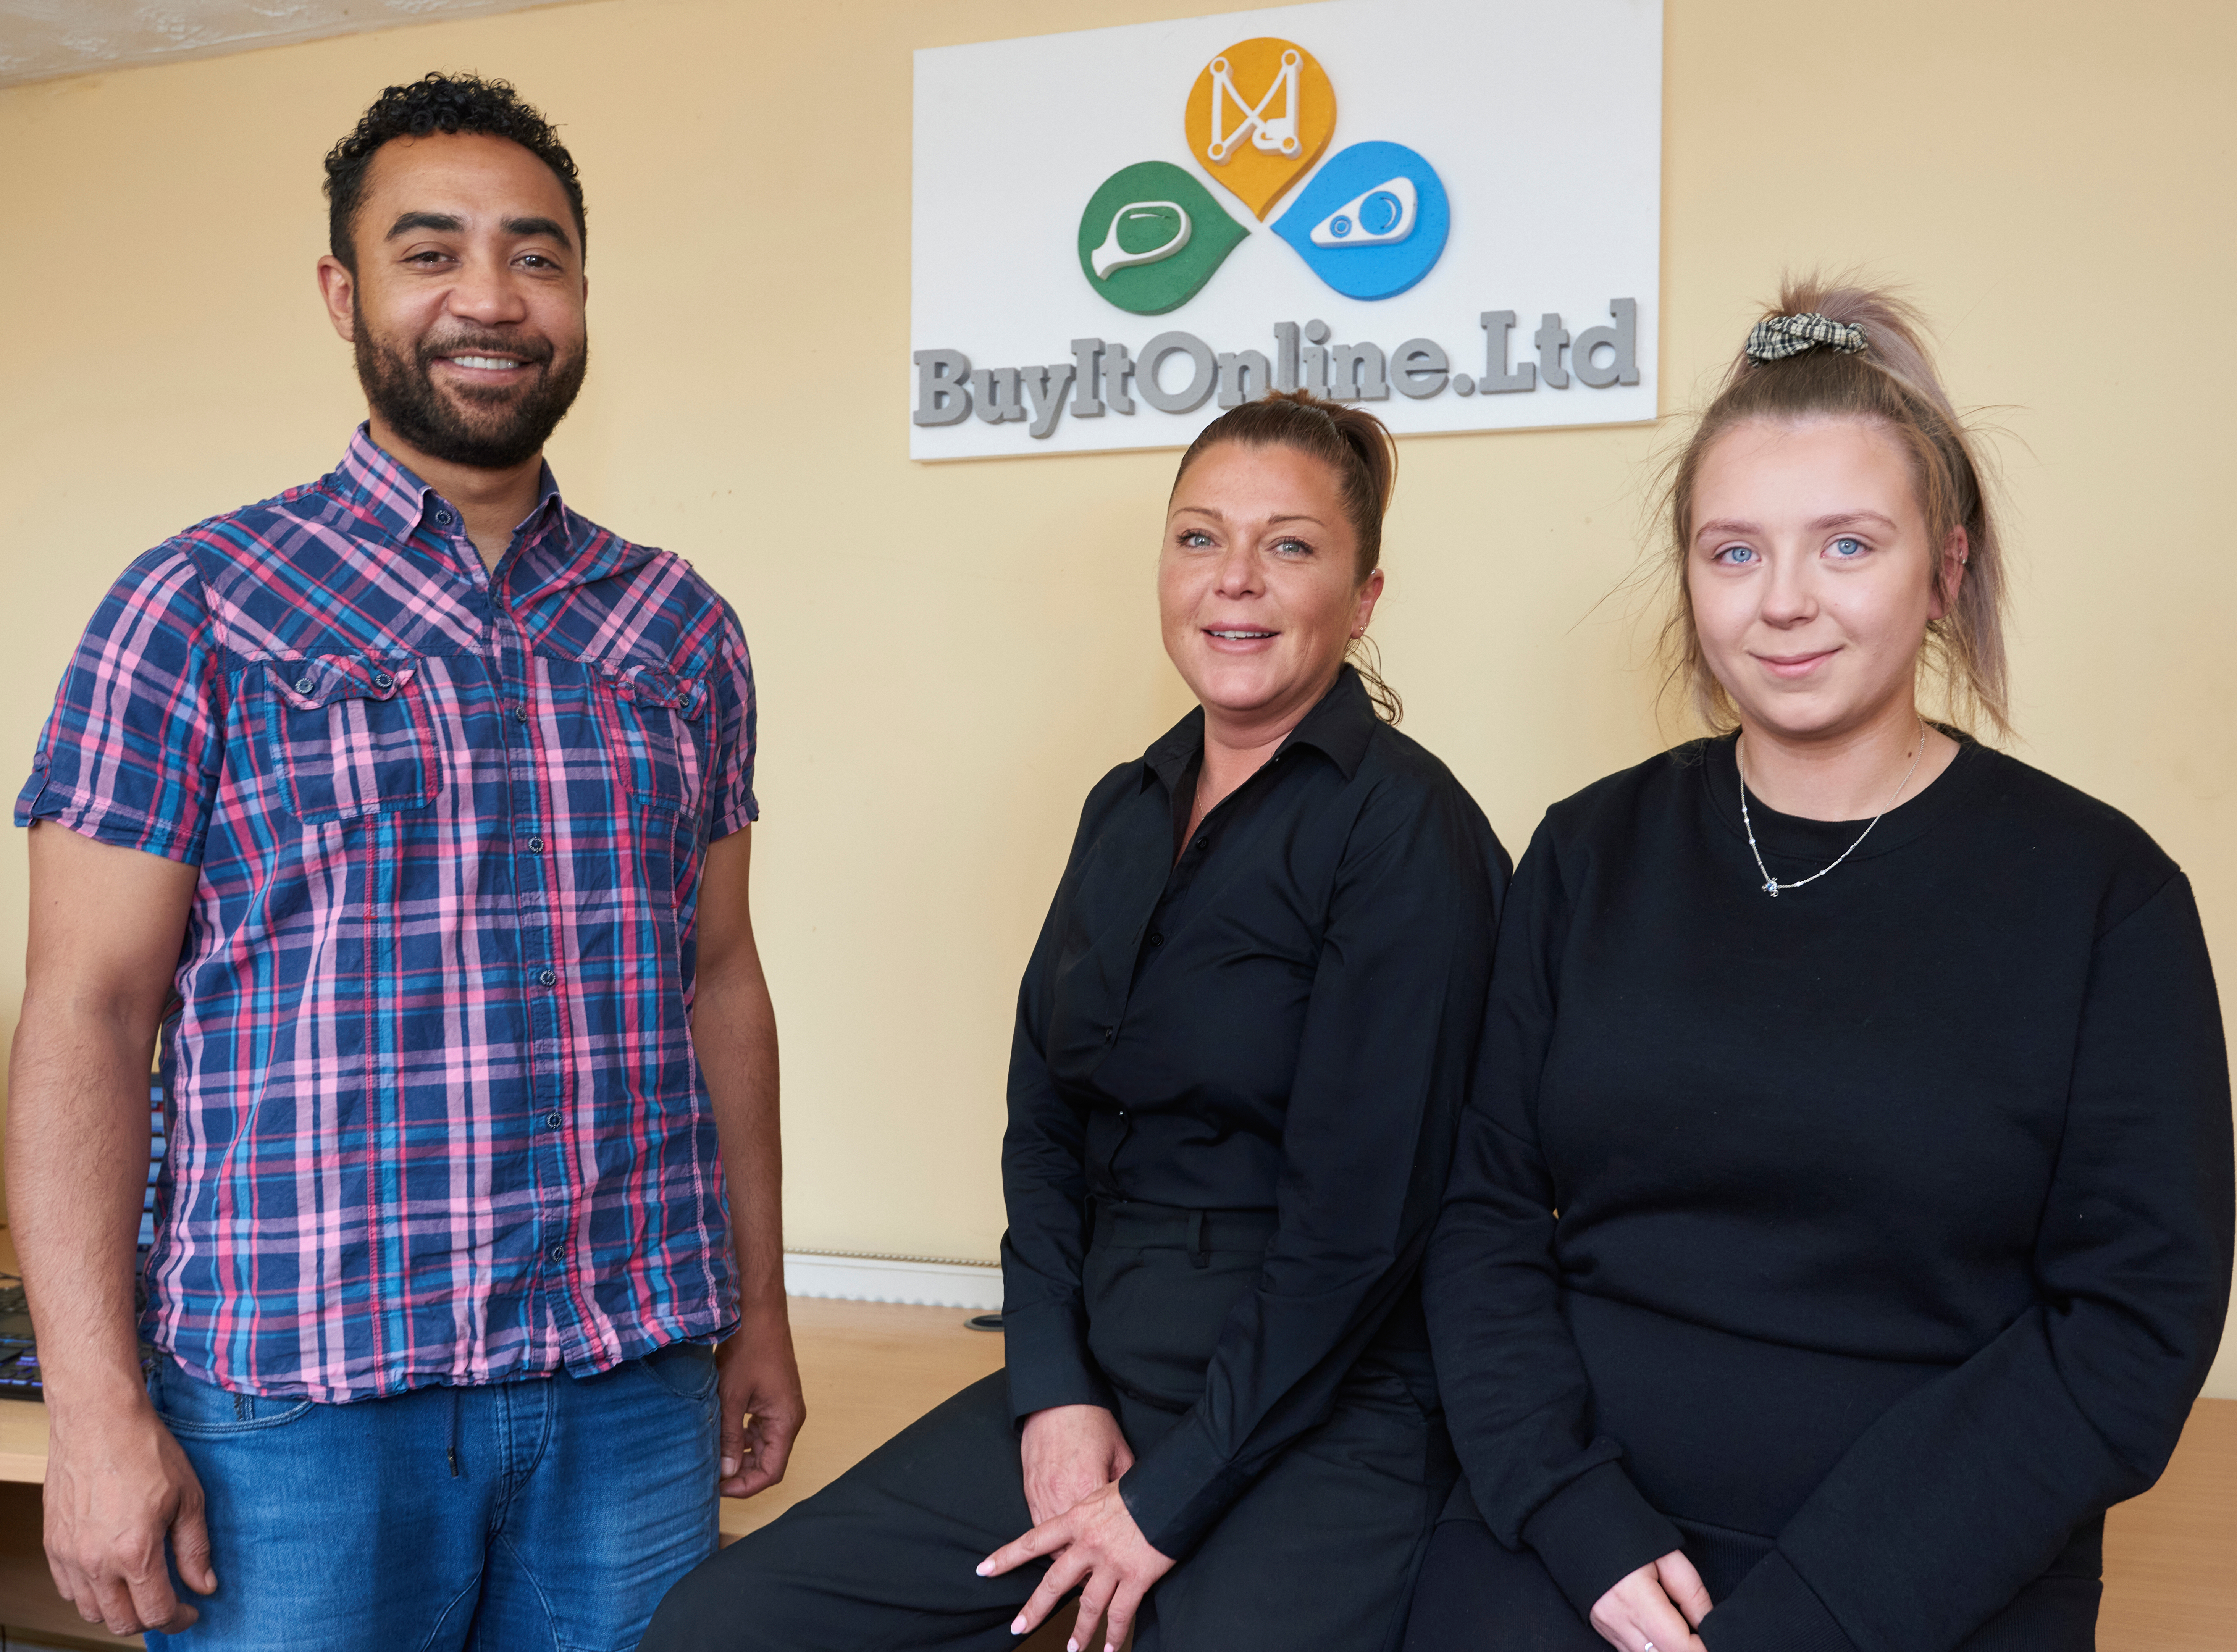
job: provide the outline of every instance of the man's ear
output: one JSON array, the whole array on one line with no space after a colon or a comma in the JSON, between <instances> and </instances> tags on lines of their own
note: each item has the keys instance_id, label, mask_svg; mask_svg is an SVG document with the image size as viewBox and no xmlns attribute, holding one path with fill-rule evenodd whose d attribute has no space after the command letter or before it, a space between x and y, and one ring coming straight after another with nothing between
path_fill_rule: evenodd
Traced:
<instances>
[{"instance_id":1,"label":"man's ear","mask_svg":"<svg viewBox=\"0 0 2237 1652\"><path fill-rule=\"evenodd\" d=\"M317 262L316 272L321 296L335 333L345 341L354 342L354 274L338 259L330 253L320 256Z\"/></svg>"}]
</instances>

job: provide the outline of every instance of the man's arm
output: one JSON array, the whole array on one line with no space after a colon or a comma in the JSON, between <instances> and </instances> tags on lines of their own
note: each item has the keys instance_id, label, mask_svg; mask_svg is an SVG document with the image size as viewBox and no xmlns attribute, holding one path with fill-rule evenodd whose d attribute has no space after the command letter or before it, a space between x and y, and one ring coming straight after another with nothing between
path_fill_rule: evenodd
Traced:
<instances>
[{"instance_id":1,"label":"man's arm","mask_svg":"<svg viewBox=\"0 0 2237 1652\"><path fill-rule=\"evenodd\" d=\"M148 1078L157 1028L170 996L199 869L142 851L101 843L47 821L30 829L30 905L26 991L10 1067L7 1175L10 1221L36 1330L51 1439L44 1497L44 1543L58 1589L85 1617L120 1635L187 1628L198 1614L172 1591L164 1562L167 1535L186 1583L203 1595L214 1589L201 1487L180 1448L156 1417L142 1384L134 1303L135 1250L148 1155Z\"/></svg>"},{"instance_id":2,"label":"man's arm","mask_svg":"<svg viewBox=\"0 0 2237 1652\"><path fill-rule=\"evenodd\" d=\"M708 849L701 881L693 1040L716 1115L740 1285L742 1318L738 1332L721 1349L722 1456L720 1491L725 1496L749 1497L780 1481L805 1411L789 1323L783 1282L778 1057L774 1012L753 934L749 902L750 827L716 841Z\"/></svg>"}]
</instances>

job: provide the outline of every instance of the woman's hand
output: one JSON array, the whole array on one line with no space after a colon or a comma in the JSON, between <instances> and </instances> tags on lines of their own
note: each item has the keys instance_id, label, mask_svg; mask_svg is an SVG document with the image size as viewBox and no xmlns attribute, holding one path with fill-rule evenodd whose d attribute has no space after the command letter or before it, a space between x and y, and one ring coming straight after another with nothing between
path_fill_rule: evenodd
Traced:
<instances>
[{"instance_id":1,"label":"woman's hand","mask_svg":"<svg viewBox=\"0 0 2237 1652\"><path fill-rule=\"evenodd\" d=\"M1021 1437L1023 1487L1032 1520L1039 1526L1054 1519L1086 1497L1118 1479L1135 1461L1112 1411L1092 1404L1051 1407L1028 1416Z\"/></svg>"},{"instance_id":2,"label":"woman's hand","mask_svg":"<svg viewBox=\"0 0 2237 1652\"><path fill-rule=\"evenodd\" d=\"M1690 1631L1707 1616L1712 1604L1695 1568L1681 1551L1674 1551L1622 1578L1594 1603L1589 1616L1592 1626L1606 1641L1623 1652L1707 1652L1704 1643Z\"/></svg>"},{"instance_id":3,"label":"woman's hand","mask_svg":"<svg viewBox=\"0 0 2237 1652\"><path fill-rule=\"evenodd\" d=\"M1039 1556L1053 1556L1046 1576L1011 1626L1013 1635L1026 1635L1044 1621L1070 1590L1079 1587L1083 1595L1069 1648L1077 1652L1092 1646L1094 1626L1107 1616L1105 1652L1118 1652L1125 1643L1141 1603L1150 1588L1171 1568L1173 1562L1150 1545L1135 1523L1116 1484L1111 1483L997 1551L977 1569L980 1576L998 1576Z\"/></svg>"}]
</instances>

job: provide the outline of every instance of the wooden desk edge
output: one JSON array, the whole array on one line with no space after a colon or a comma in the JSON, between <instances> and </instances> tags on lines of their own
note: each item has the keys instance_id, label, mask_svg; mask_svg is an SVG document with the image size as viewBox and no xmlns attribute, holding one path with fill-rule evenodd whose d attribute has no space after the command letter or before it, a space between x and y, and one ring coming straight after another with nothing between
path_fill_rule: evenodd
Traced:
<instances>
[{"instance_id":1,"label":"wooden desk edge","mask_svg":"<svg viewBox=\"0 0 2237 1652\"><path fill-rule=\"evenodd\" d=\"M43 1483L48 1450L48 1421L44 1404L35 1400L0 1399L0 1482Z\"/></svg>"}]
</instances>

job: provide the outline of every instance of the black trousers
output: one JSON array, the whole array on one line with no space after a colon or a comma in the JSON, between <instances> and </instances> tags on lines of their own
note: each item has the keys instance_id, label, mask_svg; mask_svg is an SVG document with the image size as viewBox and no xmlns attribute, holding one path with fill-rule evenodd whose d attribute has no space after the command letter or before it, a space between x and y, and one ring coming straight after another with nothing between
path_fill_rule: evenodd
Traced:
<instances>
[{"instance_id":1,"label":"black trousers","mask_svg":"<svg viewBox=\"0 0 2237 1652\"><path fill-rule=\"evenodd\" d=\"M696 1569L669 1594L642 1642L642 1652L1006 1652L1018 1642L1007 1627L1046 1569L1040 1562L994 1579L974 1575L980 1560L1030 1528L1018 1436L999 1373L966 1389L903 1431L834 1483ZM1136 1628L1136 1652L1207 1652L1211 1648L1282 1648L1283 1652L1396 1652L1419 1561L1457 1473L1422 1353L1369 1351L1349 1372L1330 1417L1283 1450L1198 1548L1152 1589ZM1178 1239L1099 1226L1086 1275L1095 1347L1114 1384L1119 1424L1138 1456L1180 1422L1171 1399L1177 1377L1192 1368L1199 1384L1228 1305L1257 1278L1260 1252L1238 1249L1192 1257Z\"/></svg>"},{"instance_id":2,"label":"black trousers","mask_svg":"<svg viewBox=\"0 0 2237 1652\"><path fill-rule=\"evenodd\" d=\"M1607 1643L1570 1604L1533 1551L1508 1551L1478 1519L1449 1519L1438 1526L1422 1568L1403 1652L1607 1652ZM2102 1583L2096 1577L2053 1572L2029 1585L2003 1611L1966 1638L1956 1652L2092 1652ZM1715 1601L1728 1596L1751 1565L1772 1549L1770 1541L1685 1530L1686 1547Z\"/></svg>"}]
</instances>

